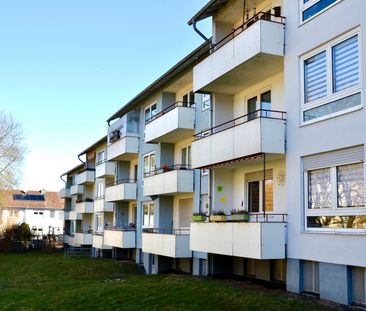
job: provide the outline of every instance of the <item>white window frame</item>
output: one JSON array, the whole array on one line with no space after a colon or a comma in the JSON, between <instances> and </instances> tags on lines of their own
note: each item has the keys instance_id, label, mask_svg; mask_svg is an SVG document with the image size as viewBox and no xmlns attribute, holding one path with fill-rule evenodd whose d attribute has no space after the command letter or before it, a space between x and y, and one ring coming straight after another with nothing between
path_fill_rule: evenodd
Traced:
<instances>
[{"instance_id":1,"label":"white window frame","mask_svg":"<svg viewBox=\"0 0 366 311\"><path fill-rule=\"evenodd\" d=\"M272 98L273 100L272 86L268 86L266 87L261 89L248 95L249 96L245 96L244 103L244 108L245 114L247 114L249 113L248 108L248 101L253 98L256 97L256 110L262 109L261 108L261 95L266 93L269 92L270 92L271 96L271 110L273 110L273 103Z\"/></svg>"},{"instance_id":2,"label":"white window frame","mask_svg":"<svg viewBox=\"0 0 366 311\"><path fill-rule=\"evenodd\" d=\"M100 199L104 197L105 195L105 186L103 182L99 182L98 184L97 182L96 193L96 198Z\"/></svg>"},{"instance_id":3,"label":"white window frame","mask_svg":"<svg viewBox=\"0 0 366 311\"><path fill-rule=\"evenodd\" d=\"M147 175L146 177L148 177L151 175L147 173L149 173L157 169L156 162L156 155L155 151L143 155L143 177L145 178L145 174ZM148 157L149 161L148 159L149 165L148 163L149 169L149 171L145 172L145 158ZM154 155L155 157L155 165L156 166L152 167L151 162L151 156Z\"/></svg>"},{"instance_id":4,"label":"white window frame","mask_svg":"<svg viewBox=\"0 0 366 311\"><path fill-rule=\"evenodd\" d=\"M145 122L149 119L157 114L158 106L157 100L156 102L155 100L152 104L146 107L145 106L144 113L144 122ZM152 115L152 110L153 112L152 108L155 104L156 106L155 113L156 114ZM149 117L150 118L146 119L146 113L147 109L149 112Z\"/></svg>"},{"instance_id":5,"label":"white window frame","mask_svg":"<svg viewBox=\"0 0 366 311\"><path fill-rule=\"evenodd\" d=\"M251 214L261 214L264 212L263 207L264 209L263 194L263 180L253 180L251 181L246 181L246 202L247 202L246 206L246 210ZM249 209L249 183L251 182L259 182L259 212L251 212ZM273 191L273 195L272 199L273 199L272 211L267 211L266 209L266 213L271 214L271 213L275 213L274 206L274 189ZM267 180L265 181L270 180L272 181L272 185L273 189L275 185L274 182L273 177L272 179L265 179Z\"/></svg>"},{"instance_id":6,"label":"white window frame","mask_svg":"<svg viewBox=\"0 0 366 311\"><path fill-rule=\"evenodd\" d=\"M103 223L103 215L101 214L96 214L95 223L96 233L102 233L104 228ZM98 225L98 221L100 220L100 222Z\"/></svg>"},{"instance_id":7,"label":"white window frame","mask_svg":"<svg viewBox=\"0 0 366 311\"><path fill-rule=\"evenodd\" d=\"M202 95L202 97L201 110L204 111L211 109L213 99L213 95L210 93L201 93ZM210 105L206 105L205 107L204 103L208 101L208 99L205 100L205 96L210 96Z\"/></svg>"},{"instance_id":8,"label":"white window frame","mask_svg":"<svg viewBox=\"0 0 366 311\"><path fill-rule=\"evenodd\" d=\"M300 125L307 125L331 118L361 109L363 106L363 95L361 90L362 82L362 74L361 43L360 37L361 33L359 28L358 28L343 35L300 57L301 97L301 104ZM356 35L358 39L359 81L359 84L341 91L333 93L333 79L332 48L337 45ZM308 59L324 51L326 52L326 61L327 83L327 96L315 100L308 103L305 102L305 78L304 80L305 67L304 63ZM308 121L304 121L304 113L309 110L325 105L361 92L361 103L359 105L325 115Z\"/></svg>"},{"instance_id":9,"label":"white window frame","mask_svg":"<svg viewBox=\"0 0 366 311\"><path fill-rule=\"evenodd\" d=\"M152 202L144 202L142 203L143 219L143 227L146 228L153 228L154 226L155 208L155 204ZM145 206L149 207L148 208L148 224L145 224ZM153 206L153 213L151 216L151 206Z\"/></svg>"},{"instance_id":10,"label":"white window frame","mask_svg":"<svg viewBox=\"0 0 366 311\"><path fill-rule=\"evenodd\" d=\"M97 157L97 163L100 164L104 163L106 159L106 154L105 150L98 152Z\"/></svg>"},{"instance_id":11,"label":"white window frame","mask_svg":"<svg viewBox=\"0 0 366 311\"><path fill-rule=\"evenodd\" d=\"M338 207L338 198L337 175L337 167L348 165L363 163L364 179L364 187L366 186L365 177L365 162L361 161L354 161L330 166L307 169L304 170L304 176L303 174L304 182L304 220L303 225L305 232L324 232L328 233L332 232L337 233L362 233L366 234L366 229L337 228L313 228L307 227L307 217L332 216L359 216L366 215L366 201L364 207L353 208L347 207ZM330 167L331 179L331 192L332 204L331 208L315 209L309 209L308 206L309 202L308 183L308 172L320 169L326 169Z\"/></svg>"},{"instance_id":12,"label":"white window frame","mask_svg":"<svg viewBox=\"0 0 366 311\"><path fill-rule=\"evenodd\" d=\"M185 145L185 146L180 148L180 156L179 154L180 159L179 164L192 166L192 147L190 143L189 145ZM183 159L182 154L184 151L187 161L184 161L187 163L183 163ZM188 162L189 158L190 159L190 163L189 164L189 160Z\"/></svg>"},{"instance_id":13,"label":"white window frame","mask_svg":"<svg viewBox=\"0 0 366 311\"><path fill-rule=\"evenodd\" d=\"M339 0L329 5L312 16L305 20L303 20L303 12L315 4L321 1L322 0L310 0L306 3L304 3L304 0L299 0L299 16L300 26L306 23L324 12L332 7L336 5L343 0Z\"/></svg>"}]
</instances>

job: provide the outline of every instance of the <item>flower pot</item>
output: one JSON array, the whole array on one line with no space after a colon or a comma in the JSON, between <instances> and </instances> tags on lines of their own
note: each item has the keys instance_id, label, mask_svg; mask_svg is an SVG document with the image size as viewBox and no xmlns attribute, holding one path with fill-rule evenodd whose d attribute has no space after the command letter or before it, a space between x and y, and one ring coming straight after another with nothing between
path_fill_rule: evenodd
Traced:
<instances>
[{"instance_id":1,"label":"flower pot","mask_svg":"<svg viewBox=\"0 0 366 311\"><path fill-rule=\"evenodd\" d=\"M211 215L210 217L210 221L215 222L226 222L227 220L227 216L225 215Z\"/></svg>"},{"instance_id":2,"label":"flower pot","mask_svg":"<svg viewBox=\"0 0 366 311\"><path fill-rule=\"evenodd\" d=\"M231 216L231 220L233 221L242 222L248 222L249 220L249 214L232 214Z\"/></svg>"},{"instance_id":3,"label":"flower pot","mask_svg":"<svg viewBox=\"0 0 366 311\"><path fill-rule=\"evenodd\" d=\"M192 221L195 222L202 222L206 220L206 216L204 215L193 215L192 217Z\"/></svg>"}]
</instances>

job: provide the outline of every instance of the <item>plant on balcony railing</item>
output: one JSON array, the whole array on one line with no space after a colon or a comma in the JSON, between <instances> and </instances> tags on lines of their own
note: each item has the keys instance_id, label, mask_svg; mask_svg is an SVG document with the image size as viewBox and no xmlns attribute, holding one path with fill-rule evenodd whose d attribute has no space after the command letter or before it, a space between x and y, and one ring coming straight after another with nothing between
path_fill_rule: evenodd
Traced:
<instances>
[{"instance_id":1,"label":"plant on balcony railing","mask_svg":"<svg viewBox=\"0 0 366 311\"><path fill-rule=\"evenodd\" d=\"M192 169L191 165L183 164L177 164L171 165L169 166L165 164L163 167L147 172L144 173L144 177L148 177L153 176L171 171L180 170L192 170Z\"/></svg>"},{"instance_id":2,"label":"plant on balcony railing","mask_svg":"<svg viewBox=\"0 0 366 311\"><path fill-rule=\"evenodd\" d=\"M232 209L231 212L231 220L233 221L244 222L248 222L249 220L249 212L245 210Z\"/></svg>"},{"instance_id":3,"label":"plant on balcony railing","mask_svg":"<svg viewBox=\"0 0 366 311\"><path fill-rule=\"evenodd\" d=\"M211 215L210 216L210 221L215 222L226 222L227 220L227 216L224 211L213 211Z\"/></svg>"},{"instance_id":4,"label":"plant on balcony railing","mask_svg":"<svg viewBox=\"0 0 366 311\"><path fill-rule=\"evenodd\" d=\"M121 138L121 136L120 129L117 129L113 131L109 134L109 142L112 143L113 143Z\"/></svg>"},{"instance_id":5,"label":"plant on balcony railing","mask_svg":"<svg viewBox=\"0 0 366 311\"><path fill-rule=\"evenodd\" d=\"M193 213L192 220L194 222L203 222L205 221L207 217L205 213L201 212L195 212L197 213Z\"/></svg>"}]
</instances>

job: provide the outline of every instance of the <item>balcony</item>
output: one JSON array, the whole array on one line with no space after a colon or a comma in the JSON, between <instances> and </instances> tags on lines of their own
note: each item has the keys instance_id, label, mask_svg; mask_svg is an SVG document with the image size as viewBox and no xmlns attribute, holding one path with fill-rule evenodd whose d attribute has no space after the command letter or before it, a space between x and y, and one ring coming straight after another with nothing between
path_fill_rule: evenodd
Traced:
<instances>
[{"instance_id":1,"label":"balcony","mask_svg":"<svg viewBox=\"0 0 366 311\"><path fill-rule=\"evenodd\" d=\"M92 242L92 246L93 248L102 249L111 249L112 247L104 244L104 240L103 233L94 233L93 236Z\"/></svg>"},{"instance_id":2,"label":"balcony","mask_svg":"<svg viewBox=\"0 0 366 311\"><path fill-rule=\"evenodd\" d=\"M74 236L72 235L65 234L64 237L64 239L63 243L68 245L71 246L75 246L74 240Z\"/></svg>"},{"instance_id":3,"label":"balcony","mask_svg":"<svg viewBox=\"0 0 366 311\"><path fill-rule=\"evenodd\" d=\"M107 161L117 160L122 161L129 161L137 157L138 153L138 137L136 136L126 136L112 142L107 148Z\"/></svg>"},{"instance_id":4,"label":"balcony","mask_svg":"<svg viewBox=\"0 0 366 311\"><path fill-rule=\"evenodd\" d=\"M189 106L189 103L180 102L176 102L159 113L146 121L145 132L145 143L175 143L189 137L193 136L194 132L195 112L193 105Z\"/></svg>"},{"instance_id":5,"label":"balcony","mask_svg":"<svg viewBox=\"0 0 366 311\"><path fill-rule=\"evenodd\" d=\"M102 178L109 177L113 177L115 174L116 165L115 162L112 162L104 161L100 163L97 163L95 173L96 178Z\"/></svg>"},{"instance_id":6,"label":"balcony","mask_svg":"<svg viewBox=\"0 0 366 311\"><path fill-rule=\"evenodd\" d=\"M151 172L145 173L144 184L143 192L144 196L161 195L173 195L181 193L189 193L193 192L193 188L194 172L188 165L176 164L176 165L164 167Z\"/></svg>"},{"instance_id":7,"label":"balcony","mask_svg":"<svg viewBox=\"0 0 366 311\"><path fill-rule=\"evenodd\" d=\"M201 90L229 94L234 94L241 90L283 71L284 41L284 17L274 16L261 12L229 34L219 42L215 44L209 56L199 63L193 69L193 88L195 92Z\"/></svg>"},{"instance_id":8,"label":"balcony","mask_svg":"<svg viewBox=\"0 0 366 311\"><path fill-rule=\"evenodd\" d=\"M75 209L76 213L93 213L94 209L94 203L92 199L88 199L84 201L77 201L76 204Z\"/></svg>"},{"instance_id":9,"label":"balcony","mask_svg":"<svg viewBox=\"0 0 366 311\"><path fill-rule=\"evenodd\" d=\"M158 228L150 229L143 229L142 240L142 252L153 254L175 258L190 258L192 255L189 246L189 229L156 229Z\"/></svg>"},{"instance_id":10,"label":"balcony","mask_svg":"<svg viewBox=\"0 0 366 311\"><path fill-rule=\"evenodd\" d=\"M62 188L61 190L60 188L59 194L60 198L64 199L69 198L71 197L70 190L70 188Z\"/></svg>"},{"instance_id":11,"label":"balcony","mask_svg":"<svg viewBox=\"0 0 366 311\"><path fill-rule=\"evenodd\" d=\"M136 200L137 194L137 189L136 180L131 179L123 179L114 183L107 185L105 192L105 201L107 202L128 201L132 200Z\"/></svg>"},{"instance_id":12,"label":"balcony","mask_svg":"<svg viewBox=\"0 0 366 311\"><path fill-rule=\"evenodd\" d=\"M83 185L90 184L94 183L95 179L95 169L87 169L77 175L77 184L79 185Z\"/></svg>"},{"instance_id":13,"label":"balcony","mask_svg":"<svg viewBox=\"0 0 366 311\"><path fill-rule=\"evenodd\" d=\"M101 212L113 212L114 204L115 203L107 202L105 201L104 197L102 198L96 198L94 201L94 213Z\"/></svg>"},{"instance_id":14,"label":"balcony","mask_svg":"<svg viewBox=\"0 0 366 311\"><path fill-rule=\"evenodd\" d=\"M75 233L74 235L74 239L75 245L92 245L93 235L92 233Z\"/></svg>"},{"instance_id":15,"label":"balcony","mask_svg":"<svg viewBox=\"0 0 366 311\"><path fill-rule=\"evenodd\" d=\"M64 214L64 219L67 220L81 220L82 218L82 214L78 213L75 211L65 211Z\"/></svg>"},{"instance_id":16,"label":"balcony","mask_svg":"<svg viewBox=\"0 0 366 311\"><path fill-rule=\"evenodd\" d=\"M83 194L84 190L84 186L80 185L72 185L70 189L70 195Z\"/></svg>"},{"instance_id":17,"label":"balcony","mask_svg":"<svg viewBox=\"0 0 366 311\"><path fill-rule=\"evenodd\" d=\"M258 110L217 126L195 135L195 140L192 145L192 168L200 168L207 167L211 165L226 162L261 153L285 154L285 127L286 113L281 111L263 110Z\"/></svg>"},{"instance_id":18,"label":"balcony","mask_svg":"<svg viewBox=\"0 0 366 311\"><path fill-rule=\"evenodd\" d=\"M257 222L213 222L191 223L190 245L191 251L196 251L223 255L256 259L285 259L285 243L286 230L285 215L273 214L267 214L267 217L257 218Z\"/></svg>"},{"instance_id":19,"label":"balcony","mask_svg":"<svg viewBox=\"0 0 366 311\"><path fill-rule=\"evenodd\" d=\"M133 228L111 227L104 229L104 244L112 247L123 248L135 248L136 246L136 230Z\"/></svg>"}]
</instances>

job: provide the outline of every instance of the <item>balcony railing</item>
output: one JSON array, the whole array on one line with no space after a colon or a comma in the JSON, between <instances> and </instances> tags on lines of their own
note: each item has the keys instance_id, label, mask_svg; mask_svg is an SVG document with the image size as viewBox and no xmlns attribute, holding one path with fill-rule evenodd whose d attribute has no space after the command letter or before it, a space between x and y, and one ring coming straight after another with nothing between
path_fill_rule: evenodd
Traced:
<instances>
[{"instance_id":1,"label":"balcony railing","mask_svg":"<svg viewBox=\"0 0 366 311\"><path fill-rule=\"evenodd\" d=\"M226 130L240 125L249 122L258 118L274 119L281 120L286 120L286 112L274 110L258 109L258 110L251 112L247 114L226 122L211 128L203 131L195 135L194 134L195 140L199 140Z\"/></svg>"},{"instance_id":2,"label":"balcony railing","mask_svg":"<svg viewBox=\"0 0 366 311\"><path fill-rule=\"evenodd\" d=\"M135 179L122 179L118 180L112 183L107 184L106 187L110 187L122 184L136 183L138 181Z\"/></svg>"},{"instance_id":3,"label":"balcony railing","mask_svg":"<svg viewBox=\"0 0 366 311\"><path fill-rule=\"evenodd\" d=\"M147 172L144 173L144 177L148 177L157 175L171 171L182 170L192 170L192 169L191 165L185 164L173 164L175 165L165 166L161 167L151 171Z\"/></svg>"},{"instance_id":4,"label":"balcony railing","mask_svg":"<svg viewBox=\"0 0 366 311\"><path fill-rule=\"evenodd\" d=\"M179 235L189 235L190 231L190 229L188 228L175 229L163 228L145 228L141 231L144 233L160 234Z\"/></svg>"},{"instance_id":5,"label":"balcony railing","mask_svg":"<svg viewBox=\"0 0 366 311\"><path fill-rule=\"evenodd\" d=\"M263 213L264 212L260 213L249 213L249 222L254 223L252 222L259 223L286 223L287 221L287 214L277 213L273 213L269 212ZM240 222L240 221L232 219L233 215L227 214L221 216L226 216L226 220L223 222ZM209 217L207 217L207 220L209 220Z\"/></svg>"},{"instance_id":6,"label":"balcony railing","mask_svg":"<svg viewBox=\"0 0 366 311\"><path fill-rule=\"evenodd\" d=\"M94 199L90 198L85 198L83 199L77 199L75 202L76 204L81 203L85 203L89 202L90 203L94 202Z\"/></svg>"},{"instance_id":7,"label":"balcony railing","mask_svg":"<svg viewBox=\"0 0 366 311\"><path fill-rule=\"evenodd\" d=\"M254 16L244 23L237 28L235 29L222 39L216 43L212 44L210 51L210 54L214 52L231 40L241 33L247 29L255 23L260 20L264 20L285 25L285 22L286 18L282 16L272 14L265 12L259 12Z\"/></svg>"},{"instance_id":8,"label":"balcony railing","mask_svg":"<svg viewBox=\"0 0 366 311\"><path fill-rule=\"evenodd\" d=\"M185 107L195 109L195 103L188 102L182 101L178 101L173 104L169 106L160 112L146 120L145 121L145 125L146 125L157 119L177 107Z\"/></svg>"},{"instance_id":9,"label":"balcony railing","mask_svg":"<svg viewBox=\"0 0 366 311\"><path fill-rule=\"evenodd\" d=\"M115 226L108 226L104 228L104 230L117 231L135 231L136 229L136 227L132 227L131 225L131 227Z\"/></svg>"}]
</instances>

